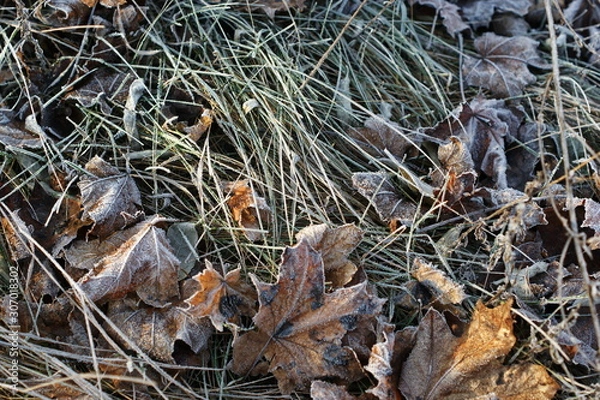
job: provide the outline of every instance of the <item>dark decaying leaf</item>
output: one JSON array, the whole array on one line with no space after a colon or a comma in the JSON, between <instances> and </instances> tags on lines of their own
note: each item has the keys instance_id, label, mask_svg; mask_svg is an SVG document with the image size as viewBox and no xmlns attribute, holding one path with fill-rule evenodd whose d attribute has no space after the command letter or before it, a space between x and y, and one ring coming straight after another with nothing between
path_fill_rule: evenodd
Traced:
<instances>
[{"instance_id":1,"label":"dark decaying leaf","mask_svg":"<svg viewBox=\"0 0 600 400\"><path fill-rule=\"evenodd\" d=\"M36 132L37 130L32 131L27 129L27 125L25 121L21 121L11 112L4 110L0 110L0 143L4 146L12 146L22 148L28 148L33 149L42 148L45 135L41 136Z\"/></svg>"},{"instance_id":2,"label":"dark decaying leaf","mask_svg":"<svg viewBox=\"0 0 600 400\"><path fill-rule=\"evenodd\" d=\"M224 277L207 261L206 269L193 278L199 282L200 286L199 290L185 301L191 306L187 311L190 315L201 317L209 317L212 323L218 331L223 331L223 324L230 323L237 324L241 315L252 317L255 313L255 306L257 298L256 291L249 285L245 282L241 280L241 269L238 268L228 272Z\"/></svg>"},{"instance_id":3,"label":"dark decaying leaf","mask_svg":"<svg viewBox=\"0 0 600 400\"><path fill-rule=\"evenodd\" d=\"M559 386L549 375L543 366L528 363L505 366L502 362L517 340L513 333L513 323L510 311L512 300L492 309L487 309L480 300L476 305L472 320L463 335L459 337L454 336L442 315L433 309L429 310L421 322L416 334L416 343L401 371L399 387L403 395L409 399L459 399L482 398L539 399L552 399Z\"/></svg>"},{"instance_id":4,"label":"dark decaying leaf","mask_svg":"<svg viewBox=\"0 0 600 400\"><path fill-rule=\"evenodd\" d=\"M207 318L198 317L190 315L182 308L175 306L162 309L157 309L150 307L140 307L137 301L132 299L122 299L110 303L108 316L118 329L145 352L153 358L165 362L174 363L175 342L179 340L188 345L192 352L197 353L207 348L209 339L213 332L213 328ZM132 349L118 334L113 335L126 349Z\"/></svg>"},{"instance_id":5,"label":"dark decaying leaf","mask_svg":"<svg viewBox=\"0 0 600 400\"><path fill-rule=\"evenodd\" d=\"M488 27L495 13L512 13L518 16L525 16L532 4L532 0L513 0L509 1L503 0L458 0L456 2L460 8L463 18L476 30L482 27Z\"/></svg>"},{"instance_id":6,"label":"dark decaying leaf","mask_svg":"<svg viewBox=\"0 0 600 400\"><path fill-rule=\"evenodd\" d=\"M102 112L108 115L112 113L112 108L106 100L124 102L126 98L128 88L131 83L132 77L124 73L105 70L100 70L95 72L82 81L78 83L76 87L65 95L64 99L76 101L83 107L89 108L97 105Z\"/></svg>"},{"instance_id":7,"label":"dark decaying leaf","mask_svg":"<svg viewBox=\"0 0 600 400\"><path fill-rule=\"evenodd\" d=\"M83 219L89 218L93 220L94 224L90 230L89 234L103 239L116 231L124 228L139 219L141 212L141 195L135 182L130 176L123 174L116 168L112 166L96 155L95 157L86 164L85 169L89 174L81 178L78 184L81 193L84 211Z\"/></svg>"},{"instance_id":8,"label":"dark decaying leaf","mask_svg":"<svg viewBox=\"0 0 600 400\"><path fill-rule=\"evenodd\" d=\"M348 136L352 138L362 149L370 155L376 157L388 157L385 151L386 150L394 157L401 159L410 147L414 146L417 140L416 136L408 137L406 133L402 131L398 124L388 121L379 115L365 120L363 128L352 128L347 131Z\"/></svg>"},{"instance_id":9,"label":"dark decaying leaf","mask_svg":"<svg viewBox=\"0 0 600 400\"><path fill-rule=\"evenodd\" d=\"M305 240L317 251L319 252L323 260L326 281L331 283L333 287L342 287L351 281L358 268L354 263L348 260L347 255L356 248L362 239L363 235L362 230L352 224L347 224L339 227L331 228L324 224L307 226L296 234L296 238L298 242Z\"/></svg>"},{"instance_id":10,"label":"dark decaying leaf","mask_svg":"<svg viewBox=\"0 0 600 400\"><path fill-rule=\"evenodd\" d=\"M401 198L392 183L389 177L386 173L355 173L352 177L352 182L355 189L372 203L382 221L388 222L392 225L399 221L402 225L410 226L417 212L416 206L412 203Z\"/></svg>"},{"instance_id":11,"label":"dark decaying leaf","mask_svg":"<svg viewBox=\"0 0 600 400\"><path fill-rule=\"evenodd\" d=\"M156 307L162 307L168 304L170 300L179 296L177 277L179 261L172 253L164 231L156 226L162 219L157 215L121 232L117 232L115 237L106 239L111 244L107 247L100 246L98 242L83 248L77 255L73 254L67 257L70 263L77 265L81 263L89 265L88 259L94 260L93 269L89 272L78 282L81 288L89 297L93 301L102 303L108 300L121 298L131 292L136 292L141 299L147 304Z\"/></svg>"},{"instance_id":12,"label":"dark decaying leaf","mask_svg":"<svg viewBox=\"0 0 600 400\"><path fill-rule=\"evenodd\" d=\"M565 210L581 206L584 206L584 219L581 224L581 228L590 228L594 231L594 235L588 239L588 243L591 249L600 249L600 204L594 200L589 198L574 198L573 200L565 205Z\"/></svg>"},{"instance_id":13,"label":"dark decaying leaf","mask_svg":"<svg viewBox=\"0 0 600 400\"><path fill-rule=\"evenodd\" d=\"M482 97L477 97L469 103L465 104L446 120L431 128L426 129L424 133L448 143L440 146L439 155L442 166L449 172L455 171L457 178L469 178L466 182L465 187L472 183L472 179L468 175L473 168L477 172L482 172L493 180L497 188L502 189L509 187L509 182L522 190L525 184L532 176L533 170L538 158L538 144L531 136L532 132L538 132L538 125L524 121L524 113L520 107L508 107L503 100L487 100ZM509 168L507 158L509 154L512 161L520 157L528 157L519 164L524 169L517 171L518 163ZM510 169L511 177L506 174ZM435 182L439 185L440 178Z\"/></svg>"},{"instance_id":14,"label":"dark decaying leaf","mask_svg":"<svg viewBox=\"0 0 600 400\"><path fill-rule=\"evenodd\" d=\"M545 68L546 64L539 56L537 50L538 42L528 37L522 36L506 37L487 32L475 39L474 45L481 57L466 56L462 68L465 81L469 86L482 87L488 89L495 95L501 97L511 97L521 95L524 88L536 81L536 76L528 70L529 65L539 68Z\"/></svg>"},{"instance_id":15,"label":"dark decaying leaf","mask_svg":"<svg viewBox=\"0 0 600 400\"><path fill-rule=\"evenodd\" d=\"M407 2L411 5L418 4L425 6L433 7L443 20L443 24L449 34L453 37L462 32L469 29L469 26L464 22L460 12L460 7L446 0L410 0Z\"/></svg>"},{"instance_id":16,"label":"dark decaying leaf","mask_svg":"<svg viewBox=\"0 0 600 400\"><path fill-rule=\"evenodd\" d=\"M384 301L368 293L365 282L351 287L338 289L330 293L325 293L323 263L319 254L305 240L284 252L278 280L275 284L265 284L252 275L253 281L259 292L259 310L254 319L256 330L244 334L234 340L232 370L237 374L242 375L267 370L275 375L282 393L289 393L294 390L307 390L313 380L323 377L336 378L346 382L352 382L363 376L363 371L352 349L341 344L343 335L355 328L360 316L378 314Z\"/></svg>"}]
</instances>

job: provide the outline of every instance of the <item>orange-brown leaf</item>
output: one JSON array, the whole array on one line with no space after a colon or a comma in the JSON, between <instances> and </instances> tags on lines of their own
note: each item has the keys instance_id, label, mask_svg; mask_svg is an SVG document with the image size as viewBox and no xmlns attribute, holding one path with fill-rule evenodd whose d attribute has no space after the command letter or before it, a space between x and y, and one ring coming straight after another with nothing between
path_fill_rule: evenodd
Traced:
<instances>
[{"instance_id":1,"label":"orange-brown leaf","mask_svg":"<svg viewBox=\"0 0 600 400\"><path fill-rule=\"evenodd\" d=\"M362 239L363 234L362 230L352 224L348 224L335 228L331 228L324 224L307 226L296 234L296 239L299 241L306 240L316 250L320 253L323 260L326 281L331 282L334 287L342 287L351 281L357 270L356 265L347 258L348 254L353 251Z\"/></svg>"},{"instance_id":2,"label":"orange-brown leaf","mask_svg":"<svg viewBox=\"0 0 600 400\"><path fill-rule=\"evenodd\" d=\"M264 230L270 221L271 215L271 211L264 198L257 196L249 185L247 180L232 182L225 182L223 186L223 190L230 195L227 203L234 219L242 229L244 233L250 241L255 241L261 239L264 234Z\"/></svg>"},{"instance_id":3,"label":"orange-brown leaf","mask_svg":"<svg viewBox=\"0 0 600 400\"><path fill-rule=\"evenodd\" d=\"M199 274L194 277L200 284L200 289L191 297L185 301L191 306L188 311L191 315L202 316L208 316L217 330L222 331L224 323L237 323L240 315L254 316L254 306L256 302L256 291L249 285L240 279L241 273L241 268L230 271L224 277L207 262L206 268Z\"/></svg>"},{"instance_id":4,"label":"orange-brown leaf","mask_svg":"<svg viewBox=\"0 0 600 400\"><path fill-rule=\"evenodd\" d=\"M365 282L352 287L339 289L331 293L325 293L323 263L319 254L304 240L295 246L285 250L277 282L273 284L263 283L253 276L253 281L259 292L259 310L254 319L256 330L242 335L234 341L232 371L241 375L252 373L265 357L268 370L276 376L282 393L308 389L310 382L321 377L337 378L348 383L363 377L363 371L352 349L342 345L342 338L349 330L355 329L360 316L379 314L383 301L368 293Z\"/></svg>"}]
</instances>

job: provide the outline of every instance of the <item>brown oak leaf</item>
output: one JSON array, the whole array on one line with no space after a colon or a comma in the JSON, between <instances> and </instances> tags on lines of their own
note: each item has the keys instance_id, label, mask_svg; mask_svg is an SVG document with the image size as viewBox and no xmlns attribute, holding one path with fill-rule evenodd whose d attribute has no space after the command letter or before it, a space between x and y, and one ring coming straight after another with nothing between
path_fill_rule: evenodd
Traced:
<instances>
[{"instance_id":1,"label":"brown oak leaf","mask_svg":"<svg viewBox=\"0 0 600 400\"><path fill-rule=\"evenodd\" d=\"M82 219L90 218L95 222L88 233L103 239L116 231L124 228L137 220L141 214L141 195L135 182L129 175L121 174L119 170L109 164L100 157L96 156L86 164L85 169L89 174L81 178L78 184L81 193L84 212Z\"/></svg>"},{"instance_id":2,"label":"brown oak leaf","mask_svg":"<svg viewBox=\"0 0 600 400\"><path fill-rule=\"evenodd\" d=\"M442 315L433 309L429 310L419 325L416 335L416 343L401 371L399 387L403 395L408 399L448 399L495 398L519 400L532 399L552 399L559 386L541 365L525 363L506 366L502 364L502 360L512 348L516 341L513 331L513 323L510 312L512 300L492 309L487 309L480 300L476 305L471 322L461 337L454 336Z\"/></svg>"},{"instance_id":3,"label":"brown oak leaf","mask_svg":"<svg viewBox=\"0 0 600 400\"><path fill-rule=\"evenodd\" d=\"M190 315L185 309L176 306L159 309L148 307L140 307L137 301L129 298L111 302L107 316L123 334L154 359L169 363L175 363L175 342L179 340L187 344L193 353L198 353L207 347L209 339L213 332L213 328L207 318ZM112 328L113 335L125 348L132 349L121 336L115 333Z\"/></svg>"},{"instance_id":4,"label":"brown oak leaf","mask_svg":"<svg viewBox=\"0 0 600 400\"><path fill-rule=\"evenodd\" d=\"M185 300L190 306L189 314L201 317L204 316L210 317L211 322L218 331L222 331L224 323L230 323L237 324L240 315L251 316L255 315L256 292L252 287L245 282L241 280L241 268L230 271L224 277L217 271L213 267L211 263L207 261L205 269L193 278L200 283L200 289L192 296Z\"/></svg>"},{"instance_id":5,"label":"brown oak leaf","mask_svg":"<svg viewBox=\"0 0 600 400\"><path fill-rule=\"evenodd\" d=\"M360 194L373 203L375 209L382 220L390 223L390 226L395 226L398 222L403 225L410 226L417 212L417 207L413 204L401 198L392 183L389 176L385 173L355 173L352 177L352 181L354 188L358 190Z\"/></svg>"},{"instance_id":6,"label":"brown oak leaf","mask_svg":"<svg viewBox=\"0 0 600 400\"><path fill-rule=\"evenodd\" d=\"M267 370L275 375L282 393L289 393L295 390L307 390L312 381L321 377L335 378L351 383L364 375L353 349L342 345L342 337L349 331L355 329L360 316L379 314L384 301L368 293L366 281L351 287L338 289L326 294L322 258L305 240L295 246L285 249L278 279L275 284L265 284L252 275L253 281L259 292L259 311L253 319L257 330L243 334L234 340L232 370L239 375L261 372Z\"/></svg>"},{"instance_id":7,"label":"brown oak leaf","mask_svg":"<svg viewBox=\"0 0 600 400\"><path fill-rule=\"evenodd\" d=\"M504 97L511 97L521 95L524 88L536 81L536 76L529 71L528 64L540 68L546 68L546 65L537 53L538 42L528 37L522 36L506 37L487 32L475 40L474 45L481 57L466 56L462 68L465 81L468 85L489 89L495 96Z\"/></svg>"},{"instance_id":8,"label":"brown oak leaf","mask_svg":"<svg viewBox=\"0 0 600 400\"><path fill-rule=\"evenodd\" d=\"M262 238L264 234L264 229L270 221L271 217L271 210L264 198L257 196L249 185L249 180L243 180L232 182L225 182L222 189L231 196L227 199L227 204L230 209L234 220L239 224L247 238L251 241L255 241Z\"/></svg>"},{"instance_id":9,"label":"brown oak leaf","mask_svg":"<svg viewBox=\"0 0 600 400\"><path fill-rule=\"evenodd\" d=\"M305 240L316 250L320 253L323 260L326 281L331 282L333 287L342 287L351 281L357 270L356 265L347 259L348 254L355 249L362 239L363 235L363 231L353 224L348 224L335 228L331 228L324 224L318 225L312 225L303 229L296 234L296 238L298 242Z\"/></svg>"},{"instance_id":10,"label":"brown oak leaf","mask_svg":"<svg viewBox=\"0 0 600 400\"><path fill-rule=\"evenodd\" d=\"M66 257L72 265L76 266L80 264L90 267L89 259L93 262L92 269L78 282L81 288L89 297L93 301L101 303L108 300L122 298L128 293L135 291L146 304L156 307L162 307L168 304L170 299L180 296L177 281L179 260L173 255L164 230L155 225L164 220L157 215L133 226L124 231L115 233L113 237L106 239L109 244L105 247L96 241L92 241L78 249L78 253L73 253Z\"/></svg>"}]
</instances>

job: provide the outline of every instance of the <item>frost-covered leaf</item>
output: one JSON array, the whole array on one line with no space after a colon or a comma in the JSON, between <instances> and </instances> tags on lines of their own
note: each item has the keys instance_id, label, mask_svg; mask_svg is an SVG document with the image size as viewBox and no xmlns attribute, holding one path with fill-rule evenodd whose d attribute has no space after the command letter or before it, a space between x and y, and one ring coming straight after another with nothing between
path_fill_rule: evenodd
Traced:
<instances>
[{"instance_id":1,"label":"frost-covered leaf","mask_svg":"<svg viewBox=\"0 0 600 400\"><path fill-rule=\"evenodd\" d=\"M469 26L464 22L460 13L461 9L457 5L445 0L410 0L407 2L411 5L418 4L434 8L442 19L443 24L449 34L453 37L462 32L469 29Z\"/></svg>"},{"instance_id":2,"label":"frost-covered leaf","mask_svg":"<svg viewBox=\"0 0 600 400\"><path fill-rule=\"evenodd\" d=\"M140 348L153 358L168 363L174 363L175 342L179 340L188 345L195 354L207 348L209 338L213 334L213 329L208 319L190 315L183 309L176 306L160 309L149 307L141 307L131 298L110 302L108 316L117 327L121 331ZM114 335L117 340L123 344L125 348L132 349L118 335Z\"/></svg>"},{"instance_id":3,"label":"frost-covered leaf","mask_svg":"<svg viewBox=\"0 0 600 400\"><path fill-rule=\"evenodd\" d=\"M509 1L503 0L458 0L457 3L461 10L463 18L470 23L474 30L483 27L488 27L495 13L512 13L519 16L525 16L532 4L532 0L513 0Z\"/></svg>"},{"instance_id":4,"label":"frost-covered leaf","mask_svg":"<svg viewBox=\"0 0 600 400\"><path fill-rule=\"evenodd\" d=\"M352 177L352 182L355 189L372 203L380 218L384 221L393 224L398 221L404 225L410 226L417 212L417 207L413 204L401 198L392 183L389 177L386 173L355 173Z\"/></svg>"},{"instance_id":5,"label":"frost-covered leaf","mask_svg":"<svg viewBox=\"0 0 600 400\"><path fill-rule=\"evenodd\" d=\"M92 270L79 280L79 285L92 301L102 303L108 300L121 298L131 292L136 292L141 299L147 304L156 307L162 307L168 304L171 299L179 296L179 289L177 283L177 274L179 261L172 253L164 231L155 225L161 221L159 216L154 216L122 232L118 232L114 241L108 239L111 243L108 253L101 246L87 246L91 253L80 252L80 260L76 257L68 258L72 264L85 263L88 258L95 261Z\"/></svg>"},{"instance_id":6,"label":"frost-covered leaf","mask_svg":"<svg viewBox=\"0 0 600 400\"><path fill-rule=\"evenodd\" d=\"M436 300L443 304L459 304L467 298L462 286L453 281L442 271L431 264L427 263L420 258L416 258L413 263L413 268L411 272L411 275L430 290L435 297Z\"/></svg>"},{"instance_id":7,"label":"frost-covered leaf","mask_svg":"<svg viewBox=\"0 0 600 400\"><path fill-rule=\"evenodd\" d=\"M195 265L198 258L196 247L199 237L195 224L190 222L179 222L171 225L167 231L167 237L175 255L180 260L180 267L179 278L182 279L186 277Z\"/></svg>"},{"instance_id":8,"label":"frost-covered leaf","mask_svg":"<svg viewBox=\"0 0 600 400\"><path fill-rule=\"evenodd\" d=\"M247 180L232 182L225 182L222 189L230 196L226 202L232 214L233 219L239 224L247 238L251 241L256 241L264 237L264 229L269 225L271 217L271 210L264 198L257 196L249 185Z\"/></svg>"},{"instance_id":9,"label":"frost-covered leaf","mask_svg":"<svg viewBox=\"0 0 600 400\"><path fill-rule=\"evenodd\" d=\"M461 338L454 336L441 314L433 309L429 310L421 322L416 335L416 343L401 371L399 387L403 395L408 399L425 398L440 398L453 400L480 398L540 399L552 399L559 386L550 376L543 366L529 363L504 366L502 360L517 341L513 333L513 324L510 312L512 301L492 309L486 308L480 300L476 305L472 320Z\"/></svg>"},{"instance_id":10,"label":"frost-covered leaf","mask_svg":"<svg viewBox=\"0 0 600 400\"><path fill-rule=\"evenodd\" d=\"M401 133L402 131L398 124L388 121L380 115L366 120L363 128L351 128L346 133L366 152L372 156L377 157L387 157L386 150L394 157L401 159L409 148L415 145L416 137L408 137Z\"/></svg>"},{"instance_id":11,"label":"frost-covered leaf","mask_svg":"<svg viewBox=\"0 0 600 400\"><path fill-rule=\"evenodd\" d=\"M81 193L84 212L82 219L90 218L95 222L88 234L104 239L115 231L125 228L137 220L141 214L141 195L135 182L130 176L123 174L116 168L112 166L96 155L95 157L86 164L85 169L89 174L81 178L78 184Z\"/></svg>"},{"instance_id":12,"label":"frost-covered leaf","mask_svg":"<svg viewBox=\"0 0 600 400\"><path fill-rule=\"evenodd\" d=\"M486 32L475 40L474 45L481 57L466 56L462 68L465 81L468 85L489 89L495 95L501 97L511 97L521 95L524 88L536 81L536 76L529 71L528 66L545 67L545 63L538 54L537 50L538 42L528 37L522 36L507 37L499 36L490 32Z\"/></svg>"},{"instance_id":13,"label":"frost-covered leaf","mask_svg":"<svg viewBox=\"0 0 600 400\"><path fill-rule=\"evenodd\" d=\"M255 315L256 292L252 287L245 282L241 280L241 269L239 268L228 272L224 277L207 261L206 269L193 278L200 283L200 289L192 296L185 301L191 306L187 311L190 315L194 315L200 317L207 316L218 331L223 331L223 324L230 323L237 324L239 319L240 315L251 316Z\"/></svg>"},{"instance_id":14,"label":"frost-covered leaf","mask_svg":"<svg viewBox=\"0 0 600 400\"><path fill-rule=\"evenodd\" d=\"M347 258L348 254L353 251L363 238L363 231L351 223L339 227L331 228L324 224L307 226L296 234L296 238L298 242L305 240L317 251L319 252L323 260L326 281L331 282L333 287L342 287L351 281L357 270L356 265Z\"/></svg>"},{"instance_id":15,"label":"frost-covered leaf","mask_svg":"<svg viewBox=\"0 0 600 400\"><path fill-rule=\"evenodd\" d=\"M342 345L342 338L347 332L355 329L361 316L378 314L384 301L369 293L365 282L351 287L338 289L326 294L322 258L305 240L284 252L279 278L275 284L265 284L252 275L253 281L259 292L259 311L253 320L257 329L244 334L234 340L232 370L239 375L267 370L276 376L282 394L297 390L306 390L312 381L322 377L335 378L351 383L364 375L353 349Z\"/></svg>"}]
</instances>

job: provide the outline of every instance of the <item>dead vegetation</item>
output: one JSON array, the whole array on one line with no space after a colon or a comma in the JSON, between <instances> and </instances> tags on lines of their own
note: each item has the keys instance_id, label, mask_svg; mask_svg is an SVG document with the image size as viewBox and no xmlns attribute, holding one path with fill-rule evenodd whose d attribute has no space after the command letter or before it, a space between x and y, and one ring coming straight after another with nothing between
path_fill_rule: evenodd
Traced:
<instances>
[{"instance_id":1,"label":"dead vegetation","mask_svg":"<svg viewBox=\"0 0 600 400\"><path fill-rule=\"evenodd\" d=\"M0 383L0 395L7 398L82 399L150 398L477 399L567 399L600 397L599 311L600 185L597 157L600 141L597 5L591 1L503 1L423 0L391 1L170 1L50 0L0 3L0 262L2 285L0 369L7 378Z\"/></svg>"}]
</instances>

